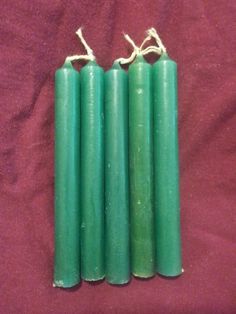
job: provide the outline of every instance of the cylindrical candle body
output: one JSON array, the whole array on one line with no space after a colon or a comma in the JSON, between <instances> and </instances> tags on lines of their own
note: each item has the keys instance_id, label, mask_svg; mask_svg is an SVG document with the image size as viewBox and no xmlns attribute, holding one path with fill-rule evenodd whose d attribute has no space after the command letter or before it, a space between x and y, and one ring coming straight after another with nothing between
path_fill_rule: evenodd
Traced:
<instances>
[{"instance_id":1,"label":"cylindrical candle body","mask_svg":"<svg viewBox=\"0 0 236 314\"><path fill-rule=\"evenodd\" d=\"M180 229L179 200L179 173L178 150L178 137L177 114L177 66L175 62L170 59L165 53L153 66L153 82L154 104L154 129L155 191L155 220L157 268L157 272L165 276L176 276L182 273L181 256Z\"/></svg>"},{"instance_id":2,"label":"cylindrical candle body","mask_svg":"<svg viewBox=\"0 0 236 314\"><path fill-rule=\"evenodd\" d=\"M145 278L153 276L155 271L154 223L153 208L153 148L152 131L153 133L152 112L151 81L151 66L144 60L142 56L138 56L134 63L130 65L128 73L129 73L129 148L130 180L130 202L131 236L131 261L132 273L136 276Z\"/></svg>"},{"instance_id":3,"label":"cylindrical candle body","mask_svg":"<svg viewBox=\"0 0 236 314\"><path fill-rule=\"evenodd\" d=\"M84 280L93 281L103 279L105 274L104 255L104 163L104 74L103 69L97 65L95 61L90 61L87 65L82 68L81 73L81 208L82 212L81 235L81 275Z\"/></svg>"},{"instance_id":4,"label":"cylindrical candle body","mask_svg":"<svg viewBox=\"0 0 236 314\"><path fill-rule=\"evenodd\" d=\"M63 67L56 71L55 80L55 254L54 277L54 285L60 287L69 288L80 282L80 222L79 189L80 188L79 171L80 119L80 107L79 94L80 90L79 81L79 73L72 67L71 63L66 62Z\"/></svg>"},{"instance_id":5,"label":"cylindrical candle body","mask_svg":"<svg viewBox=\"0 0 236 314\"><path fill-rule=\"evenodd\" d=\"M128 282L130 277L130 256L129 233L129 196L128 173L128 80L126 72L116 62L111 69L105 75L105 214L106 256L106 277L107 281L113 284L123 284Z\"/></svg>"}]
</instances>

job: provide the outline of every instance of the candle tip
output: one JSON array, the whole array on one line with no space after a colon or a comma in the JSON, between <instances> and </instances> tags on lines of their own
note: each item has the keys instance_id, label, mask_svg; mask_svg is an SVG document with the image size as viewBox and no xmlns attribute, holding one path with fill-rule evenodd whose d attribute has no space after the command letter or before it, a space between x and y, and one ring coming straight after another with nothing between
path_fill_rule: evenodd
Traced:
<instances>
[{"instance_id":1,"label":"candle tip","mask_svg":"<svg viewBox=\"0 0 236 314\"><path fill-rule=\"evenodd\" d=\"M120 64L118 60L116 60L113 62L112 69L121 69L121 68Z\"/></svg>"}]
</instances>

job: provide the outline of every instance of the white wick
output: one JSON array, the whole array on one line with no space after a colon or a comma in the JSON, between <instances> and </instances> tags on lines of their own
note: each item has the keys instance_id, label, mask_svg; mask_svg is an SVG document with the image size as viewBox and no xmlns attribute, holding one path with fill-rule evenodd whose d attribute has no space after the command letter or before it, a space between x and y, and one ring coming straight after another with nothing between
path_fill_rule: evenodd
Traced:
<instances>
[{"instance_id":1,"label":"white wick","mask_svg":"<svg viewBox=\"0 0 236 314\"><path fill-rule=\"evenodd\" d=\"M148 35L143 41L141 45L140 46L141 53L143 50L143 48L147 41L148 42L150 39L151 41L151 36Z\"/></svg>"},{"instance_id":2,"label":"white wick","mask_svg":"<svg viewBox=\"0 0 236 314\"><path fill-rule=\"evenodd\" d=\"M138 47L128 34L124 34L124 38L130 43L133 48L133 52L131 53L130 57L126 58L119 58L114 61L117 62L121 64L125 64L130 63L135 59L137 55L143 55L143 47L147 41L151 39L152 38L148 35L144 40L140 46L141 47Z\"/></svg>"},{"instance_id":3,"label":"white wick","mask_svg":"<svg viewBox=\"0 0 236 314\"><path fill-rule=\"evenodd\" d=\"M95 55L94 57L93 51L89 46L85 40L82 33L82 27L80 27L76 32L77 36L81 39L80 40L84 47L87 53L86 55L77 55L69 56L66 58L66 62L71 62L81 60L86 60L91 61L95 60Z\"/></svg>"},{"instance_id":4,"label":"white wick","mask_svg":"<svg viewBox=\"0 0 236 314\"><path fill-rule=\"evenodd\" d=\"M161 54L164 53L166 53L166 48L163 43L155 28L153 27L151 28L148 30L147 29L147 33L150 37L154 38L157 44L157 45L161 52Z\"/></svg>"},{"instance_id":5,"label":"white wick","mask_svg":"<svg viewBox=\"0 0 236 314\"><path fill-rule=\"evenodd\" d=\"M121 64L125 64L130 63L135 59L136 55L140 53L140 51L139 46L138 48L132 39L131 39L129 35L124 33L124 38L130 43L133 48L133 52L131 53L130 57L126 58L119 58L114 61L117 62Z\"/></svg>"},{"instance_id":6,"label":"white wick","mask_svg":"<svg viewBox=\"0 0 236 314\"><path fill-rule=\"evenodd\" d=\"M82 44L83 44L87 52L87 54L90 58L94 60L95 58L94 53L93 55L93 51L89 46L85 40L82 33L82 27L80 27L77 31L76 33L80 39Z\"/></svg>"},{"instance_id":7,"label":"white wick","mask_svg":"<svg viewBox=\"0 0 236 314\"><path fill-rule=\"evenodd\" d=\"M126 58L119 58L114 61L117 62L121 64L125 64L130 63L135 59L137 55L145 55L150 53L153 52L159 55L167 51L161 40L159 36L154 28L150 28L147 32L147 36L143 41L139 48L138 46L137 46L128 34L124 34L124 38L130 43L133 48L133 52L131 53L130 57ZM157 41L157 46L155 46L151 45L144 49L145 44L153 38Z\"/></svg>"},{"instance_id":8,"label":"white wick","mask_svg":"<svg viewBox=\"0 0 236 314\"><path fill-rule=\"evenodd\" d=\"M134 42L128 34L124 34L124 38L129 42L134 49L134 51L136 54L136 55L140 53L140 49Z\"/></svg>"},{"instance_id":9,"label":"white wick","mask_svg":"<svg viewBox=\"0 0 236 314\"><path fill-rule=\"evenodd\" d=\"M159 55L163 54L162 53L160 48L155 46L148 46L148 47L143 50L142 49L142 54L145 55L150 53L153 52Z\"/></svg>"}]
</instances>

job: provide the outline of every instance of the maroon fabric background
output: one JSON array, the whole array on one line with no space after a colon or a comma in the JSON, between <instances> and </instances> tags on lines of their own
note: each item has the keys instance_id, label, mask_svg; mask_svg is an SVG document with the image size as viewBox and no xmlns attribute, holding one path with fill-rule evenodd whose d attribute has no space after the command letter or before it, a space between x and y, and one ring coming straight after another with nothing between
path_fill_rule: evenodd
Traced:
<instances>
[{"instance_id":1,"label":"maroon fabric background","mask_svg":"<svg viewBox=\"0 0 236 314\"><path fill-rule=\"evenodd\" d=\"M35 0L19 1L1 0L0 35L1 46L0 53L1 72L0 89L1 104L0 111L0 279L0 313L190 313L236 313L235 207L236 201L236 1L175 0L108 1L58 1ZM53 209L54 73L62 64L67 55L84 52L75 34L77 27L84 25L84 35L96 53L98 61L106 70L110 67L114 58L129 55L130 49L122 36L122 31L127 32L139 45L143 39L145 30L151 26L156 27L171 55L179 64L179 118L183 255L185 274L176 280L168 280L158 276L149 280L134 280L126 287L113 287L104 282L97 284L84 283L78 288L66 291L52 288L53 258ZM156 60L153 55L149 61Z\"/></svg>"}]
</instances>

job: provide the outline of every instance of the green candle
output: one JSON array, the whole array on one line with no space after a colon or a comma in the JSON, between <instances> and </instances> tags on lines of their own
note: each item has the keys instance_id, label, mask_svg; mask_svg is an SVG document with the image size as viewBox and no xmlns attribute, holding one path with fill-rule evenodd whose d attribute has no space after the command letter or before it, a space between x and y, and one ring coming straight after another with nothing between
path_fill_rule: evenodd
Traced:
<instances>
[{"instance_id":1,"label":"green candle","mask_svg":"<svg viewBox=\"0 0 236 314\"><path fill-rule=\"evenodd\" d=\"M154 107L154 143L155 165L155 195L156 245L157 267L157 272L166 276L176 276L182 273L181 256L179 198L179 173L178 150L177 104L177 66L175 62L170 59L165 52L153 66L153 77Z\"/></svg>"},{"instance_id":2,"label":"green candle","mask_svg":"<svg viewBox=\"0 0 236 314\"><path fill-rule=\"evenodd\" d=\"M104 114L103 110L104 102L103 96L104 90L104 73L101 67L97 65L95 61L90 61L87 65L82 68L81 73L81 208L82 212L81 237L81 275L84 280L93 281L104 278L105 273L104 256Z\"/></svg>"},{"instance_id":3,"label":"green candle","mask_svg":"<svg viewBox=\"0 0 236 314\"><path fill-rule=\"evenodd\" d=\"M113 67L105 74L105 176L106 186L105 193L106 227L105 231L106 237L106 277L107 281L113 284L123 284L128 282L130 277L129 230L129 201L128 170L128 80L126 72L120 67L119 63L114 63Z\"/></svg>"},{"instance_id":4,"label":"green candle","mask_svg":"<svg viewBox=\"0 0 236 314\"><path fill-rule=\"evenodd\" d=\"M152 113L151 80L151 66L139 54L134 63L130 65L129 70L129 149L130 171L130 209L131 213L130 217L131 221L131 261L132 273L136 276L145 278L153 276L155 271L154 226L153 203L153 168Z\"/></svg>"},{"instance_id":5,"label":"green candle","mask_svg":"<svg viewBox=\"0 0 236 314\"><path fill-rule=\"evenodd\" d=\"M80 113L79 90L79 74L72 66L70 62L65 62L62 68L58 69L55 76L55 254L54 277L54 285L60 287L69 288L79 283L80 279L80 223L79 188L80 184L79 175L79 153L80 133L79 129Z\"/></svg>"}]
</instances>

